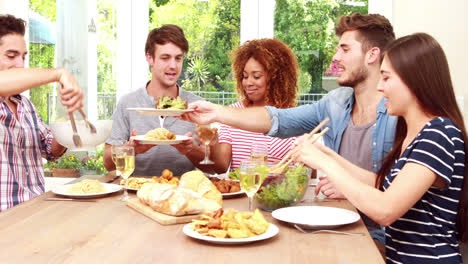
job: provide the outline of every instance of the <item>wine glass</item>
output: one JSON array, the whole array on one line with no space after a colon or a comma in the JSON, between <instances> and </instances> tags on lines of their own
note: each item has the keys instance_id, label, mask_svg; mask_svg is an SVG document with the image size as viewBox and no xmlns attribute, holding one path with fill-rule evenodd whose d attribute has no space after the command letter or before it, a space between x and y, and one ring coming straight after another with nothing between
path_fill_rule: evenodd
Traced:
<instances>
[{"instance_id":1,"label":"wine glass","mask_svg":"<svg viewBox=\"0 0 468 264\"><path fill-rule=\"evenodd\" d=\"M124 180L125 184L124 185L125 187L127 183L127 180L134 170L135 166L135 154L133 146L115 146L111 149L112 151L112 155L116 166L116 170ZM129 199L127 188L125 188L123 196L118 199L122 201L125 201Z\"/></svg>"},{"instance_id":2,"label":"wine glass","mask_svg":"<svg viewBox=\"0 0 468 264\"><path fill-rule=\"evenodd\" d=\"M261 171L261 167L262 163L257 161L247 160L242 160L240 167L240 186L242 190L246 193L248 197L249 207L249 211L253 211L253 198L259 189L264 178Z\"/></svg>"},{"instance_id":3,"label":"wine glass","mask_svg":"<svg viewBox=\"0 0 468 264\"><path fill-rule=\"evenodd\" d=\"M264 164L267 164L268 158L268 144L265 142L253 142L252 145L251 150L251 154L250 156L252 161L256 161L260 162Z\"/></svg>"},{"instance_id":4,"label":"wine glass","mask_svg":"<svg viewBox=\"0 0 468 264\"><path fill-rule=\"evenodd\" d=\"M198 128L198 135L199 141L201 141L205 146L205 158L199 164L207 165L211 164L215 163L209 159L208 154L208 147L210 143L215 137L217 129L212 127L212 125L199 125Z\"/></svg>"}]
</instances>

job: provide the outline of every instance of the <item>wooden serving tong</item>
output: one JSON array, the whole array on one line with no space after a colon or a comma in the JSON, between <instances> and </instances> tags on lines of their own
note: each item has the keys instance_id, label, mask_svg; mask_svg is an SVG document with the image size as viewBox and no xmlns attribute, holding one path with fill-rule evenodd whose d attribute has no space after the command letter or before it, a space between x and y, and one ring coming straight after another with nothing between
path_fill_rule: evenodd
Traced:
<instances>
[{"instance_id":1,"label":"wooden serving tong","mask_svg":"<svg viewBox=\"0 0 468 264\"><path fill-rule=\"evenodd\" d=\"M284 170L292 161L290 158L292 154L292 150L285 155L281 161L274 166L270 168L270 173L282 173ZM328 117L325 119L307 135L307 139L311 139L323 126L329 122L329 118ZM326 128L321 131L312 141L312 144L316 142L322 135L326 133L329 129L327 126Z\"/></svg>"}]
</instances>

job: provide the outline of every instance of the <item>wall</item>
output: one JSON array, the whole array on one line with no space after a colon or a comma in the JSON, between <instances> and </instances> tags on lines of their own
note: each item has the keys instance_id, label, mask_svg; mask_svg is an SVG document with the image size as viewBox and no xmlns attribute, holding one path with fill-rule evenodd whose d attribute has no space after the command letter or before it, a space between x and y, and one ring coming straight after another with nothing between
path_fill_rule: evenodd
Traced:
<instances>
[{"instance_id":1,"label":"wall","mask_svg":"<svg viewBox=\"0 0 468 264\"><path fill-rule=\"evenodd\" d=\"M459 99L460 106L463 110L466 125L468 122L468 89L465 88L466 84L467 66L465 65L468 60L468 52L465 51L468 44L468 19L466 13L468 10L468 2L465 0L452 0L443 2L438 0L393 0L393 24L397 37L417 32L425 32L430 34L437 39L444 49L448 59L456 95Z\"/></svg>"}]
</instances>

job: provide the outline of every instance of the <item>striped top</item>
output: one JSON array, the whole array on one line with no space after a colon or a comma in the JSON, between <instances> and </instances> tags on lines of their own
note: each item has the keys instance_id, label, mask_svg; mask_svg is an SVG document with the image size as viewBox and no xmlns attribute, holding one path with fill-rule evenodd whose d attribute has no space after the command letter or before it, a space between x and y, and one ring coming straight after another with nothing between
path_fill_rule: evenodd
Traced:
<instances>
[{"instance_id":1,"label":"striped top","mask_svg":"<svg viewBox=\"0 0 468 264\"><path fill-rule=\"evenodd\" d=\"M464 162L465 158L464 145L464 140L460 130L447 118L438 117L428 122L394 165L385 179L383 189L387 189L406 163L410 162L420 164L428 168L444 180L447 186L442 189L431 187L413 207L396 221L386 228L386 253L387 263L462 263L459 247L456 236L456 221L457 211L464 174Z\"/></svg>"},{"instance_id":2,"label":"striped top","mask_svg":"<svg viewBox=\"0 0 468 264\"><path fill-rule=\"evenodd\" d=\"M18 119L10 110L5 101L5 97L0 97L0 211L3 211L20 203L26 201L44 193L44 177L42 156L50 160L57 159L51 155L52 138L53 137L50 130L43 122L36 112L35 108L29 99L20 95L10 96L10 100L16 104Z\"/></svg>"},{"instance_id":3,"label":"striped top","mask_svg":"<svg viewBox=\"0 0 468 264\"><path fill-rule=\"evenodd\" d=\"M232 149L231 172L240 166L240 161L246 159L250 159L251 146L253 142L265 142L268 146L268 162L280 161L291 148L295 138L289 138L283 139L267 136L263 134L246 131L222 124L219 129L219 143L226 143L232 145ZM245 108L241 102L236 103L229 106L231 107L236 108Z\"/></svg>"}]
</instances>

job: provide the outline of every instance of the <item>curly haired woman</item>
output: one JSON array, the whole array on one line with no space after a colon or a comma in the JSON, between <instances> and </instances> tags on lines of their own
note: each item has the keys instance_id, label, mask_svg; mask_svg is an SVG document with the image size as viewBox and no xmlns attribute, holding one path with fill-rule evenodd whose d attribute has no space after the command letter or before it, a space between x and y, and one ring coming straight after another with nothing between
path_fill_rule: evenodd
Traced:
<instances>
[{"instance_id":1,"label":"curly haired woman","mask_svg":"<svg viewBox=\"0 0 468 264\"><path fill-rule=\"evenodd\" d=\"M241 108L270 105L280 108L289 108L295 106L298 89L298 65L295 55L289 47L278 39L259 39L248 41L234 50L232 67L236 83L236 88L239 101L230 107ZM289 151L295 138L280 139L267 136L263 134L250 132L224 125L220 125L218 143L211 146L210 157L215 163L213 169L218 173L224 173L230 167L232 171L239 167L241 160L250 158L251 148L254 142L261 142L268 146L268 162L279 161Z\"/></svg>"}]
</instances>

